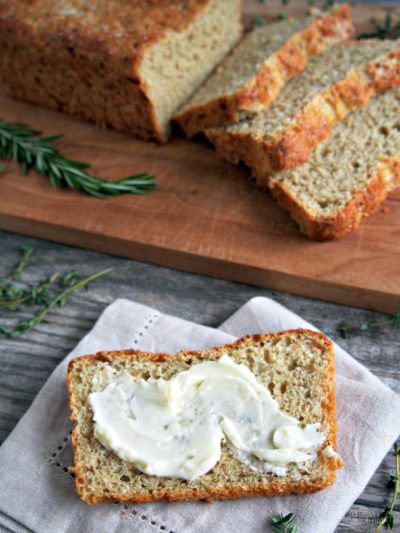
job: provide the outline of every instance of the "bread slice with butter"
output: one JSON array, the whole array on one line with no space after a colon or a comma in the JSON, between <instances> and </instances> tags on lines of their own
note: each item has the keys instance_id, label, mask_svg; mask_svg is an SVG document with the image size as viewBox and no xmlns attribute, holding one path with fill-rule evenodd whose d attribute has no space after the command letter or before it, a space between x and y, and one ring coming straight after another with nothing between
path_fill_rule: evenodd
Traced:
<instances>
[{"instance_id":1,"label":"bread slice with butter","mask_svg":"<svg viewBox=\"0 0 400 533\"><path fill-rule=\"evenodd\" d=\"M70 362L67 378L72 419L75 423L72 435L75 458L76 489L83 501L92 504L109 501L140 503L161 500L229 499L250 496L313 492L332 485L336 478L336 469L342 466L342 461L333 451L336 447L336 423L334 389L334 357L332 343L322 334L306 330L293 330L278 333L245 337L232 344L201 351L185 351L174 354L157 354L134 351L102 352L77 358ZM288 463L285 475L259 471L240 460L229 445L229 439L222 439L220 460L205 474L190 480L176 477L166 477L146 474L102 445L95 436L90 394L99 389L105 367L116 373L123 373L141 384L152 378L168 380L202 363L220 361L223 356L228 356L234 363L243 365L255 376L257 383L266 388L278 403L281 411L299 421L299 427L317 423L325 439L315 452L312 460L306 463Z\"/></svg>"}]
</instances>

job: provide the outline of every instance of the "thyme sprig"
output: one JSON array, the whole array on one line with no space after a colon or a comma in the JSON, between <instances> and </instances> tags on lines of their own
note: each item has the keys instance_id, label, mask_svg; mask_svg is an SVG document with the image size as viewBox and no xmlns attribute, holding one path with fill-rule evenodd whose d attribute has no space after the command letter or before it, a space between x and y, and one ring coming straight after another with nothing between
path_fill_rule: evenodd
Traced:
<instances>
[{"instance_id":1,"label":"thyme sprig","mask_svg":"<svg viewBox=\"0 0 400 533\"><path fill-rule=\"evenodd\" d=\"M285 516L281 514L273 516L271 520L272 528L275 533L297 533L297 519L295 513L290 513Z\"/></svg>"},{"instance_id":2,"label":"thyme sprig","mask_svg":"<svg viewBox=\"0 0 400 533\"><path fill-rule=\"evenodd\" d=\"M7 291L0 300L0 309L15 311L19 309L23 304L46 305L50 299L50 287L59 277L58 273L56 273L51 276L39 281L36 286L31 287L24 289L10 285Z\"/></svg>"},{"instance_id":3,"label":"thyme sprig","mask_svg":"<svg viewBox=\"0 0 400 533\"><path fill-rule=\"evenodd\" d=\"M11 337L17 337L32 329L40 323L44 321L50 310L57 306L63 306L66 302L67 298L96 279L109 273L112 269L110 268L102 270L87 277L82 278L77 270L74 269L66 272L62 277L55 273L26 288L22 288L15 284L27 266L31 257L33 249L27 246L22 246L21 249L22 254L16 266L5 276L0 279L0 310L15 311L19 310L23 305L33 305L37 306L35 313L28 319L19 320L15 325L11 327L0 325L0 335ZM59 289L57 293L55 284L59 280Z\"/></svg>"},{"instance_id":4,"label":"thyme sprig","mask_svg":"<svg viewBox=\"0 0 400 533\"><path fill-rule=\"evenodd\" d=\"M395 518L393 512L395 504L396 503L400 488L400 444L396 443L394 447L395 459L395 473L391 475L388 484L388 488L392 489L393 491L392 499L390 503L384 510L379 517L380 519L375 529L375 533L379 532L383 527L393 529L395 522Z\"/></svg>"},{"instance_id":5,"label":"thyme sprig","mask_svg":"<svg viewBox=\"0 0 400 533\"><path fill-rule=\"evenodd\" d=\"M64 135L42 136L42 132L20 124L12 124L0 120L0 158L17 161L20 165L21 172L24 176L32 169L49 178L52 186L56 188L65 187L78 190L89 195L104 199L110 196L127 193L136 194L144 194L152 190L156 187L155 177L146 173L132 175L113 182L96 177L88 173L89 164L68 159L61 154L51 143L60 139Z\"/></svg>"},{"instance_id":6,"label":"thyme sprig","mask_svg":"<svg viewBox=\"0 0 400 533\"><path fill-rule=\"evenodd\" d=\"M23 244L20 248L21 256L13 269L5 276L0 278L0 291L8 281L17 280L20 276L27 266L29 262L33 252L33 248Z\"/></svg>"},{"instance_id":7,"label":"thyme sprig","mask_svg":"<svg viewBox=\"0 0 400 533\"><path fill-rule=\"evenodd\" d=\"M376 322L371 321L363 322L359 324L351 324L347 322L342 322L338 325L337 330L343 338L348 338L352 334L358 333L360 334L369 331L382 329L390 327L394 327L395 328L400 327L400 311L392 315L390 319Z\"/></svg>"},{"instance_id":8,"label":"thyme sprig","mask_svg":"<svg viewBox=\"0 0 400 533\"><path fill-rule=\"evenodd\" d=\"M377 38L380 39L393 38L399 35L400 35L400 18L395 22L392 15L389 13L387 13L383 22L379 22L375 17L370 18L370 23L373 25L374 29L370 32L363 33L358 36L360 40L361 39Z\"/></svg>"}]
</instances>

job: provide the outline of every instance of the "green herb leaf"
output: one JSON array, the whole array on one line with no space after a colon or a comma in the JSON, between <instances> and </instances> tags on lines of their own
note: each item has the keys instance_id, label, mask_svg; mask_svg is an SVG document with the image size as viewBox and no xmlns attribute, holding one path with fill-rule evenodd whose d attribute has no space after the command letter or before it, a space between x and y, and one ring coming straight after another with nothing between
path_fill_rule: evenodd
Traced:
<instances>
[{"instance_id":1,"label":"green herb leaf","mask_svg":"<svg viewBox=\"0 0 400 533\"><path fill-rule=\"evenodd\" d=\"M155 177L146 173L137 174L112 182L93 176L87 172L88 164L67 159L50 143L60 139L62 135L43 137L41 132L19 124L11 124L0 120L0 158L7 159L12 159L20 163L21 173L25 175L32 169L48 177L52 186L56 188L65 187L78 190L89 195L103 199L113 195L118 195L127 193L134 194L143 194L156 188Z\"/></svg>"},{"instance_id":2,"label":"green herb leaf","mask_svg":"<svg viewBox=\"0 0 400 533\"><path fill-rule=\"evenodd\" d=\"M252 18L252 26L254 27L261 26L265 23L265 19L261 16L260 16L257 15Z\"/></svg>"},{"instance_id":3,"label":"green herb leaf","mask_svg":"<svg viewBox=\"0 0 400 533\"><path fill-rule=\"evenodd\" d=\"M337 330L343 338L348 338L352 334L363 333L372 330L378 330L386 328L396 328L400 327L400 312L396 312L398 313L393 314L390 319L378 322L364 322L358 325L345 322L341 322L337 327Z\"/></svg>"},{"instance_id":4,"label":"green herb leaf","mask_svg":"<svg viewBox=\"0 0 400 533\"><path fill-rule=\"evenodd\" d=\"M375 28L370 32L363 33L359 35L358 39L365 39L376 38L380 39L395 38L400 36L400 16L397 21L394 21L391 13L387 13L382 23L381 23L374 17L370 17L370 22Z\"/></svg>"},{"instance_id":5,"label":"green herb leaf","mask_svg":"<svg viewBox=\"0 0 400 533\"><path fill-rule=\"evenodd\" d=\"M393 494L391 502L379 516L379 521L375 529L375 533L379 532L383 527L393 529L395 522L395 518L393 512L398 496L400 487L400 446L397 442L394 447L396 469L395 474L391 475L388 485L389 488L393 489Z\"/></svg>"},{"instance_id":6,"label":"green herb leaf","mask_svg":"<svg viewBox=\"0 0 400 533\"><path fill-rule=\"evenodd\" d=\"M74 269L67 271L64 275L62 279L62 285L68 287L68 286L72 286L78 280L80 276L79 272L75 269Z\"/></svg>"},{"instance_id":7,"label":"green herb leaf","mask_svg":"<svg viewBox=\"0 0 400 533\"><path fill-rule=\"evenodd\" d=\"M52 308L59 305L64 305L68 297L77 291L86 286L94 280L111 272L113 268L108 268L82 279L80 279L51 298L46 298L43 304L31 318L19 321L14 327L0 326L0 334L10 337L16 337L21 335L34 328L45 320L47 315Z\"/></svg>"},{"instance_id":8,"label":"green herb leaf","mask_svg":"<svg viewBox=\"0 0 400 533\"><path fill-rule=\"evenodd\" d=\"M33 250L31 247L24 245L20 247L21 256L16 265L6 276L0 278L0 297L2 296L3 292L6 288L7 284L11 281L15 281L19 278L21 274L27 266L30 260Z\"/></svg>"},{"instance_id":9,"label":"green herb leaf","mask_svg":"<svg viewBox=\"0 0 400 533\"><path fill-rule=\"evenodd\" d=\"M297 533L297 519L295 513L290 513L284 516L281 514L273 516L271 520L272 528L275 533Z\"/></svg>"},{"instance_id":10,"label":"green herb leaf","mask_svg":"<svg viewBox=\"0 0 400 533\"><path fill-rule=\"evenodd\" d=\"M111 268L103 270L85 278L81 278L78 271L74 269L67 272L63 276L59 285L60 288L57 294L54 283L60 278L57 272L26 288L22 288L14 283L18 280L29 263L33 250L29 245L20 247L21 255L17 263L8 274L0 278L0 309L11 311L16 311L23 305L34 305L38 307L32 318L21 320L11 327L0 324L0 334L10 337L16 337L34 328L35 326L44 321L49 311L56 306L65 304L69 296L83 287L87 288L88 284L98 278L111 272Z\"/></svg>"}]
</instances>

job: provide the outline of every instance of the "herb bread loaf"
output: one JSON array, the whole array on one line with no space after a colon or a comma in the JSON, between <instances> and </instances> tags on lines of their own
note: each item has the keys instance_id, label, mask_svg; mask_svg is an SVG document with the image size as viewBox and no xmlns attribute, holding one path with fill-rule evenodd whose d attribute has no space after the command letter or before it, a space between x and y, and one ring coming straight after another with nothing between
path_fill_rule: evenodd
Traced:
<instances>
[{"instance_id":1,"label":"herb bread loaf","mask_svg":"<svg viewBox=\"0 0 400 533\"><path fill-rule=\"evenodd\" d=\"M175 118L187 135L191 136L213 126L236 122L245 114L257 113L269 106L289 79L303 71L310 57L320 54L335 43L348 39L355 33L351 20L351 11L348 5L344 4L324 13L320 13L316 16L297 19L291 19L267 25L250 32L221 64L177 114Z\"/></svg>"},{"instance_id":2,"label":"herb bread loaf","mask_svg":"<svg viewBox=\"0 0 400 533\"><path fill-rule=\"evenodd\" d=\"M318 144L328 137L335 123L343 119L352 109L361 107L367 104L370 98L400 84L400 41L382 41L368 40L359 42L337 44L321 55L311 59L303 73L289 81L270 108L249 119L245 119L234 125L209 129L206 134L214 144L220 157L235 163L242 161L248 165L256 178L262 183L267 182L267 177L277 171L295 167L305 162Z\"/></svg>"},{"instance_id":3,"label":"herb bread loaf","mask_svg":"<svg viewBox=\"0 0 400 533\"><path fill-rule=\"evenodd\" d=\"M255 335L243 338L233 344L207 350L177 353L172 355L147 353L130 350L122 352L105 352L77 358L70 362L68 372L68 385L72 420L75 424L72 435L75 457L76 490L82 499L91 504L107 501L130 502L146 502L163 499L168 500L201 499L224 499L251 496L314 492L335 483L336 469L342 465L341 459L333 453L322 453L326 446L336 447L336 426L334 387L334 357L332 344L324 335L306 330L293 330L269 335ZM253 373L261 384L267 387L284 412L298 419L301 424L320 423L326 439L312 463L289 464L286 476L256 472L237 458L223 441L221 459L212 470L192 481L169 477L161 477L145 474L104 447L94 437L93 413L88 398L98 377L108 364L117 371L126 371L137 379L162 378L168 379L181 371L201 362L218 360L223 355L229 355L234 362L246 365Z\"/></svg>"},{"instance_id":4,"label":"herb bread loaf","mask_svg":"<svg viewBox=\"0 0 400 533\"><path fill-rule=\"evenodd\" d=\"M296 168L272 176L268 182L271 192L296 221L305 235L314 240L327 240L340 237L358 227L363 218L377 210L390 191L400 185L400 88L396 88L373 99L365 108L353 112L342 122L336 125L330 138L319 145L305 164Z\"/></svg>"},{"instance_id":5,"label":"herb bread loaf","mask_svg":"<svg viewBox=\"0 0 400 533\"><path fill-rule=\"evenodd\" d=\"M8 94L14 97L61 111L147 139L163 142L168 138L170 118L234 45L241 35L241 11L240 0L101 0L0 0L0 79Z\"/></svg>"}]
</instances>

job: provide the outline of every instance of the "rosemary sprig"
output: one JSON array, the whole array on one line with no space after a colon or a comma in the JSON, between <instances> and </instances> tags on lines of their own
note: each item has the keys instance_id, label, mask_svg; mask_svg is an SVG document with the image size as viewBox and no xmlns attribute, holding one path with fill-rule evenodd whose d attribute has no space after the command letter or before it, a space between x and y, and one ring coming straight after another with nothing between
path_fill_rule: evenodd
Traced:
<instances>
[{"instance_id":1,"label":"rosemary sprig","mask_svg":"<svg viewBox=\"0 0 400 533\"><path fill-rule=\"evenodd\" d=\"M395 457L395 463L396 467L395 474L392 474L388 483L389 488L393 489L393 494L391 502L380 515L380 519L375 529L375 533L379 532L383 527L393 529L395 522L395 518L393 512L396 501L399 493L400 487L400 446L397 442L394 447Z\"/></svg>"},{"instance_id":2,"label":"rosemary sprig","mask_svg":"<svg viewBox=\"0 0 400 533\"><path fill-rule=\"evenodd\" d=\"M337 330L343 338L348 338L350 334L357 333L363 333L367 331L381 329L389 327L400 327L400 312L396 312L398 313L393 314L390 319L382 321L376 322L364 322L357 325L355 324L351 324L346 322L342 322L338 325Z\"/></svg>"},{"instance_id":3,"label":"rosemary sprig","mask_svg":"<svg viewBox=\"0 0 400 533\"><path fill-rule=\"evenodd\" d=\"M297 519L295 513L290 513L285 516L281 514L273 516L271 520L272 528L275 533L297 533Z\"/></svg>"},{"instance_id":4,"label":"rosemary sprig","mask_svg":"<svg viewBox=\"0 0 400 533\"><path fill-rule=\"evenodd\" d=\"M67 287L58 294L49 299L46 303L39 308L32 318L21 320L13 327L0 326L0 334L10 337L17 337L32 329L44 320L51 309L58 305L60 306L64 305L66 300L69 296L87 285L94 280L111 272L113 268L108 268L82 279L80 279Z\"/></svg>"},{"instance_id":5,"label":"rosemary sprig","mask_svg":"<svg viewBox=\"0 0 400 533\"><path fill-rule=\"evenodd\" d=\"M62 135L56 135L44 137L41 132L19 124L11 124L0 120L0 158L14 160L20 163L21 172L25 176L31 168L50 178L51 185L56 188L63 187L71 188L102 199L111 196L125 193L142 194L152 190L156 187L155 177L146 173L137 174L112 182L93 176L86 171L90 168L89 164L65 158L51 143L63 137Z\"/></svg>"}]
</instances>

